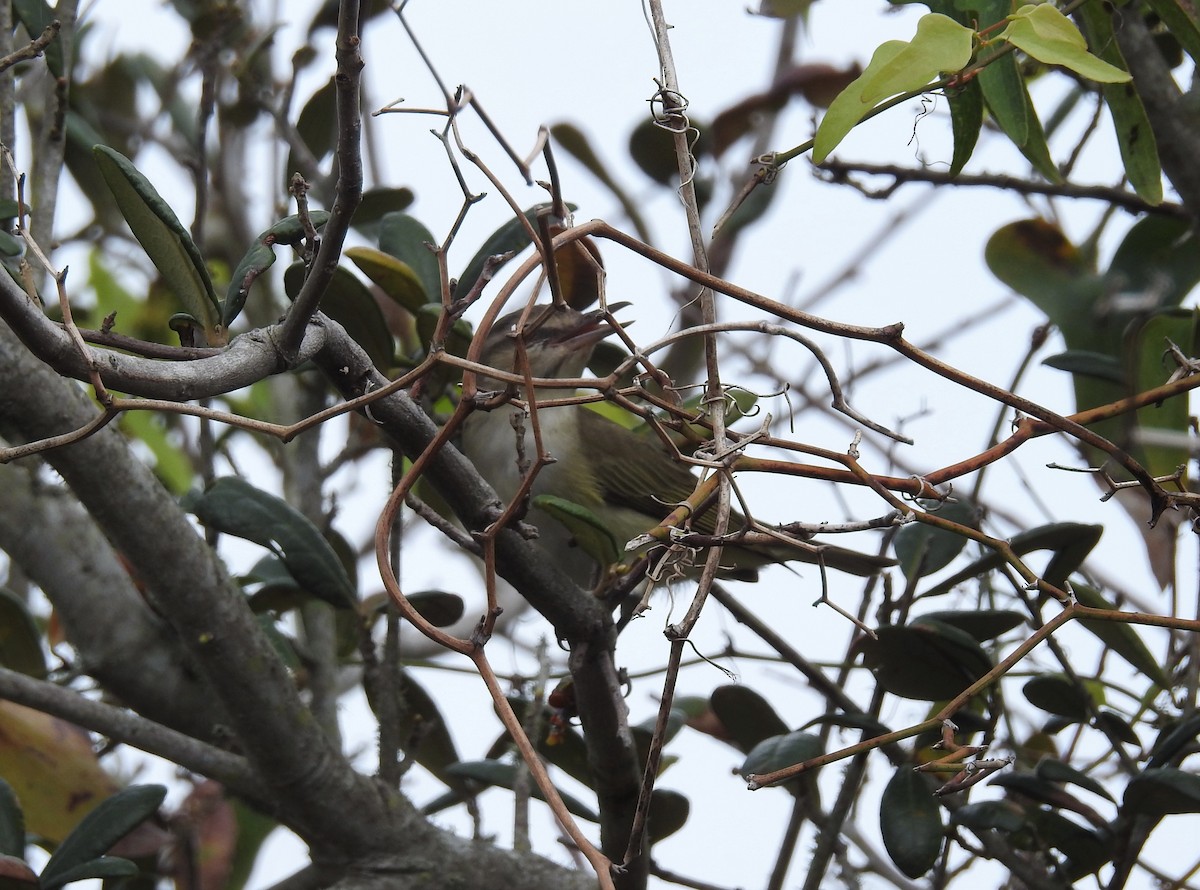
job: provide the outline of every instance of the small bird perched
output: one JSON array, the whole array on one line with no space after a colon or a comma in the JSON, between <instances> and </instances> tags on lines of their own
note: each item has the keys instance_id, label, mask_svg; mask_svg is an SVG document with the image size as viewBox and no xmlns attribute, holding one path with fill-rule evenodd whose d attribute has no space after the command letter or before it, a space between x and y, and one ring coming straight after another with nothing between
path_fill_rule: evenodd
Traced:
<instances>
[{"instance_id":1,"label":"small bird perched","mask_svg":"<svg viewBox=\"0 0 1200 890\"><path fill-rule=\"evenodd\" d=\"M647 533L696 490L697 477L682 464L673 459L657 440L643 437L581 404L540 409L538 415L543 447L556 461L541 468L532 486L531 496L550 495L581 507L597 519L620 545ZM528 316L532 324L545 317L523 340L531 377L565 379L582 377L597 343L613 332L600 312L582 313L568 307L535 306ZM530 421L519 409L503 406L492 411L476 410L464 422L462 451L506 502L515 497L523 478L519 463L522 457L528 466L537 458ZM526 518L539 528L539 540L581 586L591 587L598 575L597 557L580 548L565 525L534 505ZM768 545L728 544L721 558L733 577L748 577L760 566L794 560L817 564L817 552L781 543ZM496 321L486 339L480 360L495 369L520 373L515 327L522 313L514 312ZM825 544L821 557L828 567L862 576L874 574L895 561ZM692 529L701 534L714 534L715 510L709 510L692 518ZM534 391L536 401L568 397L572 392L544 386ZM479 389L504 390L506 383L480 374ZM730 513L729 530L733 533L745 526L745 519L735 511ZM523 430L524 445L518 450L517 429Z\"/></svg>"}]
</instances>

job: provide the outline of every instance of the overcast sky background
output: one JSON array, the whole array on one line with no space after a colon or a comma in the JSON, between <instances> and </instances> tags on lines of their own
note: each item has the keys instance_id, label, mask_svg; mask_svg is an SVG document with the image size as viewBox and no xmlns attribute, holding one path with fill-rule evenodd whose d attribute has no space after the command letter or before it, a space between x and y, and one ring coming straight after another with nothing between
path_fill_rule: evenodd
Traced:
<instances>
[{"instance_id":1,"label":"overcast sky background","mask_svg":"<svg viewBox=\"0 0 1200 890\"><path fill-rule=\"evenodd\" d=\"M953 330L1007 293L982 265L983 244L999 225L1033 214L1012 194L909 186L884 203L817 181L802 158L783 171L774 208L738 254L730 279L778 300L811 295L868 245L879 242L836 298L815 308L829 317L872 326L904 321L909 339L919 344ZM529 151L540 125L569 121L581 127L632 195L641 197L659 245L680 258L689 255L681 208L674 196L656 187L627 159L627 134L647 114L658 66L651 34L639 3L413 1L409 19L447 84L468 84L519 153ZM661 864L729 888L760 885L787 820L788 796L778 789L749 794L732 771L742 759L732 749L690 732L673 744L686 755L662 777L662 786L688 793L694 806L686 829L654 849ZM666 5L679 78L694 117L709 121L726 106L767 85L780 25L748 14L741 3L693 1ZM857 407L888 426L902 422L918 444L905 451L918 469L935 469L981 450L998 407L921 373L901 368L869 380L852 394ZM1043 469L1047 461L1076 462L1062 444L1046 439L1024 447L1020 461L1058 518L1109 524L1097 564L1160 604L1130 524L1115 505L1101 505L1090 480ZM378 185L409 185L418 196L411 210L436 236L448 231L461 199L440 145L428 132L438 121L414 115L386 115L369 124L383 161ZM864 64L883 39L910 39L923 6L895 10L875 0L828 0L815 5L797 60ZM808 608L819 591L812 570L798 577L781 571L742 595L814 658L840 659L852 628L830 611ZM930 115L917 124L918 102L880 116L851 134L835 154L843 159L946 165L951 150L945 101L934 101ZM397 22L386 16L367 27L364 49L369 103L377 107L403 97L409 106L438 107L440 96ZM88 51L96 53L134 46L169 60L185 52L189 36L157 0L96 0L87 13L96 26ZM977 328L940 346L938 356L992 382L1007 384L1041 316L1024 303L1011 302L999 324ZM672 319L662 295L674 283L649 264L605 243L609 298L634 301L635 335L645 343L669 332ZM464 758L480 757L499 730L488 717L480 734L478 709L490 710L476 676L425 672L420 678L467 707L446 712ZM765 694L793 727L819 714L819 703L791 675L747 662L724 664ZM621 662L636 670L663 665L667 650L660 631L674 613L665 599L622 638ZM578 204L577 221L600 217L628 229L612 196L585 171L559 151L566 198ZM385 462L375 477L359 476L353 509L344 510L338 527L356 541L369 535L388 482ZM486 236L509 217L498 196L473 210L451 256L451 271L459 271ZM545 194L526 187L469 115L463 132L527 207ZM815 520L841 518L841 507L824 493L806 488L786 494L779 516ZM477 585L464 558L455 573L409 559L403 580L408 589ZM295 870L304 859L301 845L277 835L251 886L264 887ZM1036 368L1022 390L1064 414L1072 410L1068 380L1061 372ZM1001 138L985 138L967 171L1024 173L1028 166ZM1105 135L1085 154L1075 176L1081 182L1115 184L1112 141ZM812 136L812 110L794 102L782 116L773 147L784 151ZM991 484L1030 526L1046 521L1008 467ZM806 416L796 437L838 450L848 447L851 429ZM713 608L694 637L700 652L719 652L736 628ZM281 65L311 17L312 2L280 2L294 18L277 36ZM710 666L687 668L679 685L680 694L703 695L729 679ZM183 220L190 219L191 187L167 190L171 167L143 166ZM490 792L485 828L506 842L511 832L507 792ZM1088 234L1101 205L1062 206L1062 223L1076 241ZM825 342L834 361L851 368L887 355L880 349ZM327 63L312 66L296 97L301 102L331 73L333 31L323 31ZM635 722L654 715L656 681L642 681L629 702ZM374 758L372 726L352 704L346 725L360 727L363 766ZM493 657L498 667L531 670L528 656L497 641ZM414 770L405 787L419 803L436 795L440 787ZM1059 85L1045 82L1034 94L1042 115L1048 114ZM897 726L920 715L896 701L882 719ZM886 469L886 454L869 441L863 459L872 469ZM750 319L754 314L723 299L722 319ZM264 174L260 229L271 223L266 185L278 180ZM529 619L516 635L531 644L544 627ZM542 838L554 836L547 811L533 807ZM856 584L838 580L844 606L857 602ZM907 221L900 237L879 238L899 215ZM813 499L812 515L795 516L796 497ZM860 820L870 828L875 795L868 795ZM1127 229L1130 219L1119 214L1108 243ZM1069 134L1051 145L1058 157L1070 149ZM783 351L778 360L808 362L807 355ZM439 821L464 827L461 813L447 813ZM544 841L543 852L565 861L566 853ZM473 188L487 190L483 178L468 169ZM58 229L74 229L67 204ZM779 417L787 410L778 399L766 407ZM1086 646L1086 639L1067 633L1064 642Z\"/></svg>"}]
</instances>

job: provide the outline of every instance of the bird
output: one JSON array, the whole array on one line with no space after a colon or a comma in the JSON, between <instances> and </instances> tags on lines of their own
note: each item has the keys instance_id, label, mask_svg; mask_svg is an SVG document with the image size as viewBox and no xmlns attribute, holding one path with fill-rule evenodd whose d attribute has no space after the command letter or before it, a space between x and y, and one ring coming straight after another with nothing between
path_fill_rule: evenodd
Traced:
<instances>
[{"instance_id":1,"label":"bird","mask_svg":"<svg viewBox=\"0 0 1200 890\"><path fill-rule=\"evenodd\" d=\"M540 468L530 490L532 505L524 519L538 528L540 543L581 587L591 588L609 567L597 564L602 557L578 532L588 524L563 511L574 506L587 521L597 521L620 547L654 529L681 502L693 495L699 478L655 439L641 435L582 404L539 408L538 419L543 448L554 460ZM530 310L525 332L516 331L523 311L508 314L495 321L483 345L480 362L499 371L523 372L516 341L521 338L531 377L551 379L582 378L597 344L613 332L603 311L582 312L568 306L536 305ZM461 440L463 453L507 504L517 495L523 478L522 460L527 468L537 458L531 422L522 409L508 403L489 411L478 407L465 420ZM722 553L722 576L753 581L758 567L792 560L817 564L860 576L871 576L896 561L831 545L813 550L774 542L770 544L727 544ZM715 508L693 515L690 529L702 535L715 533ZM544 386L534 389L535 402L570 397L573 391ZM510 384L480 372L476 383L480 392L507 390ZM741 514L731 510L727 531L736 532L747 524ZM638 548L640 554L661 546L651 542ZM518 449L518 430L524 437Z\"/></svg>"}]
</instances>

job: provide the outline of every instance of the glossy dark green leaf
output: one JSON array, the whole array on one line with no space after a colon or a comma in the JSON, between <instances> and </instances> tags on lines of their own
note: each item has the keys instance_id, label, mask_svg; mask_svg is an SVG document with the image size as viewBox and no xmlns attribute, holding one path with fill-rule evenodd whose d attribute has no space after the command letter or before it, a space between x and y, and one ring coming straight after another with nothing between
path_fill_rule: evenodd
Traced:
<instances>
[{"instance_id":1,"label":"glossy dark green leaf","mask_svg":"<svg viewBox=\"0 0 1200 890\"><path fill-rule=\"evenodd\" d=\"M441 303L441 283L437 257L434 250L439 242L420 221L405 213L390 213L380 221L379 250L406 264L414 273L425 296L425 302Z\"/></svg>"},{"instance_id":2,"label":"glossy dark green leaf","mask_svg":"<svg viewBox=\"0 0 1200 890\"><path fill-rule=\"evenodd\" d=\"M1027 817L1023 809L1010 801L1006 800L988 800L966 804L955 811L952 818L952 822L975 831L997 830L1011 833L1019 831L1026 825Z\"/></svg>"},{"instance_id":3,"label":"glossy dark green leaf","mask_svg":"<svg viewBox=\"0 0 1200 890\"><path fill-rule=\"evenodd\" d=\"M1029 136L1028 106L1019 67L1014 54L1010 53L985 66L977 76L988 111L1003 133L1017 146L1025 144Z\"/></svg>"},{"instance_id":4,"label":"glossy dark green leaf","mask_svg":"<svg viewBox=\"0 0 1200 890\"><path fill-rule=\"evenodd\" d=\"M1126 744L1141 747L1141 740L1128 720L1122 715L1110 710L1102 709L1095 719L1096 728Z\"/></svg>"},{"instance_id":5,"label":"glossy dark green leaf","mask_svg":"<svg viewBox=\"0 0 1200 890\"><path fill-rule=\"evenodd\" d=\"M189 314L200 322L210 345L220 345L226 338L220 328L219 305L205 263L188 231L146 177L139 172L128 158L106 145L94 145L93 152L102 175L131 230L171 291Z\"/></svg>"},{"instance_id":6,"label":"glossy dark green leaf","mask_svg":"<svg viewBox=\"0 0 1200 890\"><path fill-rule=\"evenodd\" d=\"M901 528L895 537L895 552L901 568L910 583L940 570L954 560L962 551L968 541L963 535L922 522L911 522ZM965 501L945 503L936 511L936 515L972 529L978 529L979 517L977 507Z\"/></svg>"},{"instance_id":7,"label":"glossy dark green leaf","mask_svg":"<svg viewBox=\"0 0 1200 890\"><path fill-rule=\"evenodd\" d=\"M296 131L314 159L319 162L332 153L336 144L336 87L334 78L330 77L309 99L303 107L297 120ZM288 166L285 170L285 180L289 180L294 172L301 172L295 159L289 154Z\"/></svg>"},{"instance_id":8,"label":"glossy dark green leaf","mask_svg":"<svg viewBox=\"0 0 1200 890\"><path fill-rule=\"evenodd\" d=\"M24 815L16 795L9 783L0 777L0 855L23 857L26 846L26 839Z\"/></svg>"},{"instance_id":9,"label":"glossy dark green leaf","mask_svg":"<svg viewBox=\"0 0 1200 890\"><path fill-rule=\"evenodd\" d=\"M1093 873L1112 859L1115 849L1111 839L1097 831L1083 826L1054 810L1041 810L1033 814L1033 825L1040 841L1058 850L1066 859L1064 871L1065 877L1073 883Z\"/></svg>"},{"instance_id":10,"label":"glossy dark green leaf","mask_svg":"<svg viewBox=\"0 0 1200 890\"><path fill-rule=\"evenodd\" d=\"M136 785L125 788L103 801L84 817L56 849L41 873L41 888L52 888L61 886L63 876L79 866L97 859L134 828L155 813L164 800L167 789L160 785Z\"/></svg>"},{"instance_id":11,"label":"glossy dark green leaf","mask_svg":"<svg viewBox=\"0 0 1200 890\"><path fill-rule=\"evenodd\" d=\"M1150 758L1147 763L1147 768L1157 768L1167 766L1183 751L1190 749L1194 741L1200 734L1200 712L1182 721L1169 725L1163 730L1152 749Z\"/></svg>"},{"instance_id":12,"label":"glossy dark green leaf","mask_svg":"<svg viewBox=\"0 0 1200 890\"><path fill-rule=\"evenodd\" d=\"M1186 352L1191 352L1197 329L1197 314L1195 309L1182 309L1158 311L1140 323L1131 322L1126 341L1126 361L1130 369L1132 391L1144 391L1165 383L1177 365L1165 354L1168 343L1174 343ZM1191 417L1187 395L1182 395L1136 411L1137 429L1150 433L1176 434L1180 441L1185 441L1190 430ZM1190 452L1186 445L1161 444L1157 441L1129 443L1126 436L1115 440L1131 450L1151 475L1157 477L1170 475L1190 460ZM1115 436L1106 429L1097 429L1102 435ZM1126 417L1123 432L1127 433L1129 424Z\"/></svg>"},{"instance_id":13,"label":"glossy dark green leaf","mask_svg":"<svg viewBox=\"0 0 1200 890\"><path fill-rule=\"evenodd\" d=\"M1123 799L1123 811L1157 817L1186 813L1200 813L1200 777L1193 773L1172 767L1147 768L1135 776L1126 787Z\"/></svg>"},{"instance_id":14,"label":"glossy dark green leaf","mask_svg":"<svg viewBox=\"0 0 1200 890\"><path fill-rule=\"evenodd\" d=\"M744 777L771 773L820 756L824 751L820 736L798 730L764 739L756 744L748 753L738 772Z\"/></svg>"},{"instance_id":15,"label":"glossy dark green leaf","mask_svg":"<svg viewBox=\"0 0 1200 890\"><path fill-rule=\"evenodd\" d=\"M454 289L454 298L461 298L470 293L482 273L489 258L509 254L515 255L530 245L531 239L522 220L514 217L492 233L468 264ZM524 212L523 218L535 232L538 230L537 217L545 205L537 205ZM568 209L572 210L576 209L576 205L568 204Z\"/></svg>"},{"instance_id":16,"label":"glossy dark green leaf","mask_svg":"<svg viewBox=\"0 0 1200 890\"><path fill-rule=\"evenodd\" d=\"M658 125L649 117L644 117L630 134L629 141L630 156L638 167L649 177L660 185L671 186L678 178L678 166L672 134Z\"/></svg>"},{"instance_id":17,"label":"glossy dark green leaf","mask_svg":"<svg viewBox=\"0 0 1200 890\"><path fill-rule=\"evenodd\" d=\"M228 327L241 313L253 283L272 266L276 258L273 247L278 244L297 246L306 235L306 230L298 215L292 215L281 220L259 235L255 242L243 257L231 276L226 298L221 308L222 324ZM324 226L331 215L325 211L311 211L309 219L314 228L318 230Z\"/></svg>"},{"instance_id":18,"label":"glossy dark green leaf","mask_svg":"<svg viewBox=\"0 0 1200 890\"><path fill-rule=\"evenodd\" d=\"M996 638L1025 623L1028 617L1020 612L1009 610L987 609L976 610L940 611L922 614L913 620L916 622L933 620L945 623L964 631L976 640L982 642Z\"/></svg>"},{"instance_id":19,"label":"glossy dark green leaf","mask_svg":"<svg viewBox=\"0 0 1200 890\"><path fill-rule=\"evenodd\" d=\"M885 848L893 862L907 877L915 879L929 871L937 861L943 841L944 823L940 805L932 792L933 787L927 776L902 765L891 777L884 789L880 805L880 828Z\"/></svg>"},{"instance_id":20,"label":"glossy dark green leaf","mask_svg":"<svg viewBox=\"0 0 1200 890\"><path fill-rule=\"evenodd\" d=\"M393 365L395 354L395 344L385 318L375 298L361 280L343 266L337 266L321 301L320 310L343 326L347 332L366 352L376 366L385 371Z\"/></svg>"},{"instance_id":21,"label":"glossy dark green leaf","mask_svg":"<svg viewBox=\"0 0 1200 890\"><path fill-rule=\"evenodd\" d=\"M352 225L361 231L375 231L387 215L401 212L413 203L415 196L411 189L404 187L377 187L365 191L352 219Z\"/></svg>"},{"instance_id":22,"label":"glossy dark green leaf","mask_svg":"<svg viewBox=\"0 0 1200 890\"><path fill-rule=\"evenodd\" d=\"M205 493L194 492L185 497L182 505L208 527L251 541L269 549L283 559L294 579L313 594L339 608L352 608L357 599L355 591L335 551L310 521L280 498L256 488L238 477L222 477L214 482Z\"/></svg>"},{"instance_id":23,"label":"glossy dark green leaf","mask_svg":"<svg viewBox=\"0 0 1200 890\"><path fill-rule=\"evenodd\" d=\"M458 621L464 613L465 605L460 596L440 590L426 590L407 594L408 601L423 618L438 627L448 627Z\"/></svg>"},{"instance_id":24,"label":"glossy dark green leaf","mask_svg":"<svg viewBox=\"0 0 1200 890\"><path fill-rule=\"evenodd\" d=\"M989 671L992 665L988 656L970 635L947 624L931 621L915 623L908 626L886 626L876 629L877 639L863 638L855 645L863 653L865 666L873 672L880 686L888 692L906 698L928 701L936 701L953 698Z\"/></svg>"},{"instance_id":25,"label":"glossy dark green leaf","mask_svg":"<svg viewBox=\"0 0 1200 890\"><path fill-rule=\"evenodd\" d=\"M129 878L137 875L139 870L136 864L124 858L106 856L97 858L68 869L49 880L43 878L40 884L41 890L53 890L73 882L91 879L106 879Z\"/></svg>"},{"instance_id":26,"label":"glossy dark green leaf","mask_svg":"<svg viewBox=\"0 0 1200 890\"><path fill-rule=\"evenodd\" d=\"M1077 523L1043 527L1043 534L1038 536L1041 541L1052 539L1056 542L1051 548L1054 553L1042 574L1047 582L1060 588L1064 586L1071 575L1080 568L1088 556L1099 542L1104 530L1104 526Z\"/></svg>"},{"instance_id":27,"label":"glossy dark green leaf","mask_svg":"<svg viewBox=\"0 0 1200 890\"><path fill-rule=\"evenodd\" d=\"M1046 358L1042 361L1043 365L1079 376L1091 377L1121 386L1127 386L1126 372L1119 359L1113 356L1102 353L1083 350L1069 350Z\"/></svg>"},{"instance_id":28,"label":"glossy dark green leaf","mask_svg":"<svg viewBox=\"0 0 1200 890\"><path fill-rule=\"evenodd\" d=\"M1105 274L1105 286L1115 292L1132 293L1146 292L1155 299L1150 305L1141 304L1136 308L1143 313L1146 309L1179 305L1200 282L1200 235L1184 220L1148 215L1132 226L1119 245Z\"/></svg>"},{"instance_id":29,"label":"glossy dark green leaf","mask_svg":"<svg viewBox=\"0 0 1200 890\"><path fill-rule=\"evenodd\" d=\"M1097 781L1086 774L1055 758L1045 758L1036 765L1035 772L1038 777L1047 781L1074 784L1108 800L1116 802L1110 793Z\"/></svg>"},{"instance_id":30,"label":"glossy dark green leaf","mask_svg":"<svg viewBox=\"0 0 1200 890\"><path fill-rule=\"evenodd\" d=\"M749 753L757 744L765 739L786 734L789 728L765 698L743 685L722 685L712 691L709 701L711 710L725 727L731 737L731 743L744 753Z\"/></svg>"},{"instance_id":31,"label":"glossy dark green leaf","mask_svg":"<svg viewBox=\"0 0 1200 890\"><path fill-rule=\"evenodd\" d=\"M513 791L517 767L509 762L494 761L474 761L462 762L451 765L446 771L452 775L471 779L486 785L506 788ZM591 808L573 796L559 791L560 795L569 812L578 817L594 822L599 821L599 815ZM539 788L530 781L530 794L534 799L545 800Z\"/></svg>"},{"instance_id":32,"label":"glossy dark green leaf","mask_svg":"<svg viewBox=\"0 0 1200 890\"><path fill-rule=\"evenodd\" d=\"M551 126L550 131L556 142L589 171L600 182L608 188L636 229L644 233L647 229L637 204L622 187L596 153L586 135L577 127L569 123L562 122Z\"/></svg>"},{"instance_id":33,"label":"glossy dark green leaf","mask_svg":"<svg viewBox=\"0 0 1200 890\"><path fill-rule=\"evenodd\" d=\"M468 791L461 778L450 772L450 767L460 759L453 739L436 701L415 678L410 671L403 670L399 673L401 706L398 729L401 745L406 754L454 791L464 794Z\"/></svg>"},{"instance_id":34,"label":"glossy dark green leaf","mask_svg":"<svg viewBox=\"0 0 1200 890\"><path fill-rule=\"evenodd\" d=\"M1131 82L1118 83L1100 82L1100 89L1111 115L1119 149L1129 183L1142 199L1153 205L1161 203L1163 196L1161 167L1154 133L1139 94ZM1091 48L1106 63L1124 71L1128 69L1114 33L1112 11L1098 3L1082 4L1079 10L1084 32Z\"/></svg>"},{"instance_id":35,"label":"glossy dark green leaf","mask_svg":"<svg viewBox=\"0 0 1200 890\"><path fill-rule=\"evenodd\" d=\"M1078 623L1108 646L1148 679L1163 689L1170 689L1170 681L1163 667L1151 653L1131 623L1089 619L1080 619ZM1095 608L1112 610L1116 608L1099 591L1089 585L1077 583L1073 585L1073 591L1078 602L1083 605Z\"/></svg>"},{"instance_id":36,"label":"glossy dark green leaf","mask_svg":"<svg viewBox=\"0 0 1200 890\"><path fill-rule=\"evenodd\" d=\"M687 797L675 791L656 787L652 792L648 815L647 830L651 844L656 843L680 830L686 822L690 811L690 802Z\"/></svg>"},{"instance_id":37,"label":"glossy dark green leaf","mask_svg":"<svg viewBox=\"0 0 1200 890\"><path fill-rule=\"evenodd\" d=\"M891 731L889 727L878 719L862 713L843 713L839 712L819 716L803 724L800 729L806 729L821 725L830 725L848 729L860 729L869 736L883 735Z\"/></svg>"},{"instance_id":38,"label":"glossy dark green leaf","mask_svg":"<svg viewBox=\"0 0 1200 890\"><path fill-rule=\"evenodd\" d=\"M960 172L973 154L983 122L983 98L982 89L977 80L972 80L948 91L953 137L953 153L949 172L953 176Z\"/></svg>"},{"instance_id":39,"label":"glossy dark green leaf","mask_svg":"<svg viewBox=\"0 0 1200 890\"><path fill-rule=\"evenodd\" d=\"M1065 718L1073 722L1086 722L1090 715L1089 707L1090 699L1088 692L1062 675L1041 675L1032 678L1025 683L1022 691L1028 701L1040 709Z\"/></svg>"},{"instance_id":40,"label":"glossy dark green leaf","mask_svg":"<svg viewBox=\"0 0 1200 890\"><path fill-rule=\"evenodd\" d=\"M1029 553L1046 550L1065 555L1055 563L1055 556L1051 561L1057 576L1067 569L1074 571L1097 541L1102 527L1079 523L1063 522L1049 524L1019 534L1010 539L1009 545L1018 556L1024 556ZM997 568L1003 561L1002 557L994 551L990 551L982 557L931 588L923 592L923 596L932 596L946 593L962 582Z\"/></svg>"},{"instance_id":41,"label":"glossy dark green leaf","mask_svg":"<svg viewBox=\"0 0 1200 890\"><path fill-rule=\"evenodd\" d=\"M298 214L294 214L280 220L259 235L258 242L268 244L280 244L294 247L299 245L308 234L307 227ZM328 211L320 210L311 210L308 215L308 222L314 230L319 232L332 216Z\"/></svg>"},{"instance_id":42,"label":"glossy dark green leaf","mask_svg":"<svg viewBox=\"0 0 1200 890\"><path fill-rule=\"evenodd\" d=\"M13 13L23 26L31 40L40 37L45 28L57 17L45 0L12 0ZM62 78L65 73L64 57L61 37L51 42L44 52L47 67L54 78Z\"/></svg>"},{"instance_id":43,"label":"glossy dark green leaf","mask_svg":"<svg viewBox=\"0 0 1200 890\"><path fill-rule=\"evenodd\" d=\"M1194 5L1190 11L1178 0L1147 0L1147 5L1159 18L1172 36L1195 62L1200 62L1200 29L1197 22Z\"/></svg>"},{"instance_id":44,"label":"glossy dark green leaf","mask_svg":"<svg viewBox=\"0 0 1200 890\"><path fill-rule=\"evenodd\" d=\"M10 669L43 680L48 674L41 642L41 633L25 601L6 587L0 587L0 664Z\"/></svg>"}]
</instances>

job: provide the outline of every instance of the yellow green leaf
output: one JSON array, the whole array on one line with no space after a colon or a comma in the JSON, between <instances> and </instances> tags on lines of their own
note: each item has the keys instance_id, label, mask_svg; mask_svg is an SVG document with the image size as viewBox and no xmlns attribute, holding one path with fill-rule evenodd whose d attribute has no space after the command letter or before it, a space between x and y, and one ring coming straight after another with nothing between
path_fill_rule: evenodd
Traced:
<instances>
[{"instance_id":1,"label":"yellow green leaf","mask_svg":"<svg viewBox=\"0 0 1200 890\"><path fill-rule=\"evenodd\" d=\"M190 315L202 324L209 345L223 345L226 336L220 326L218 301L204 262L189 233L147 178L122 154L104 145L95 145L93 152L102 175L130 228L168 287Z\"/></svg>"},{"instance_id":2,"label":"yellow green leaf","mask_svg":"<svg viewBox=\"0 0 1200 890\"><path fill-rule=\"evenodd\" d=\"M1051 4L1027 4L1009 18L1009 24L997 39L1007 40L1030 56L1044 63L1066 67L1091 80L1103 83L1124 83L1132 79L1129 73L1104 61L1088 52L1086 40L1073 23Z\"/></svg>"},{"instance_id":3,"label":"yellow green leaf","mask_svg":"<svg viewBox=\"0 0 1200 890\"><path fill-rule=\"evenodd\" d=\"M932 13L925 16L918 22L917 31L910 42L888 41L876 49L868 66L831 104L817 131L813 151L813 162L821 163L852 128L880 102L897 94L919 90L943 73L961 70L970 61L975 32L940 14Z\"/></svg>"}]
</instances>

